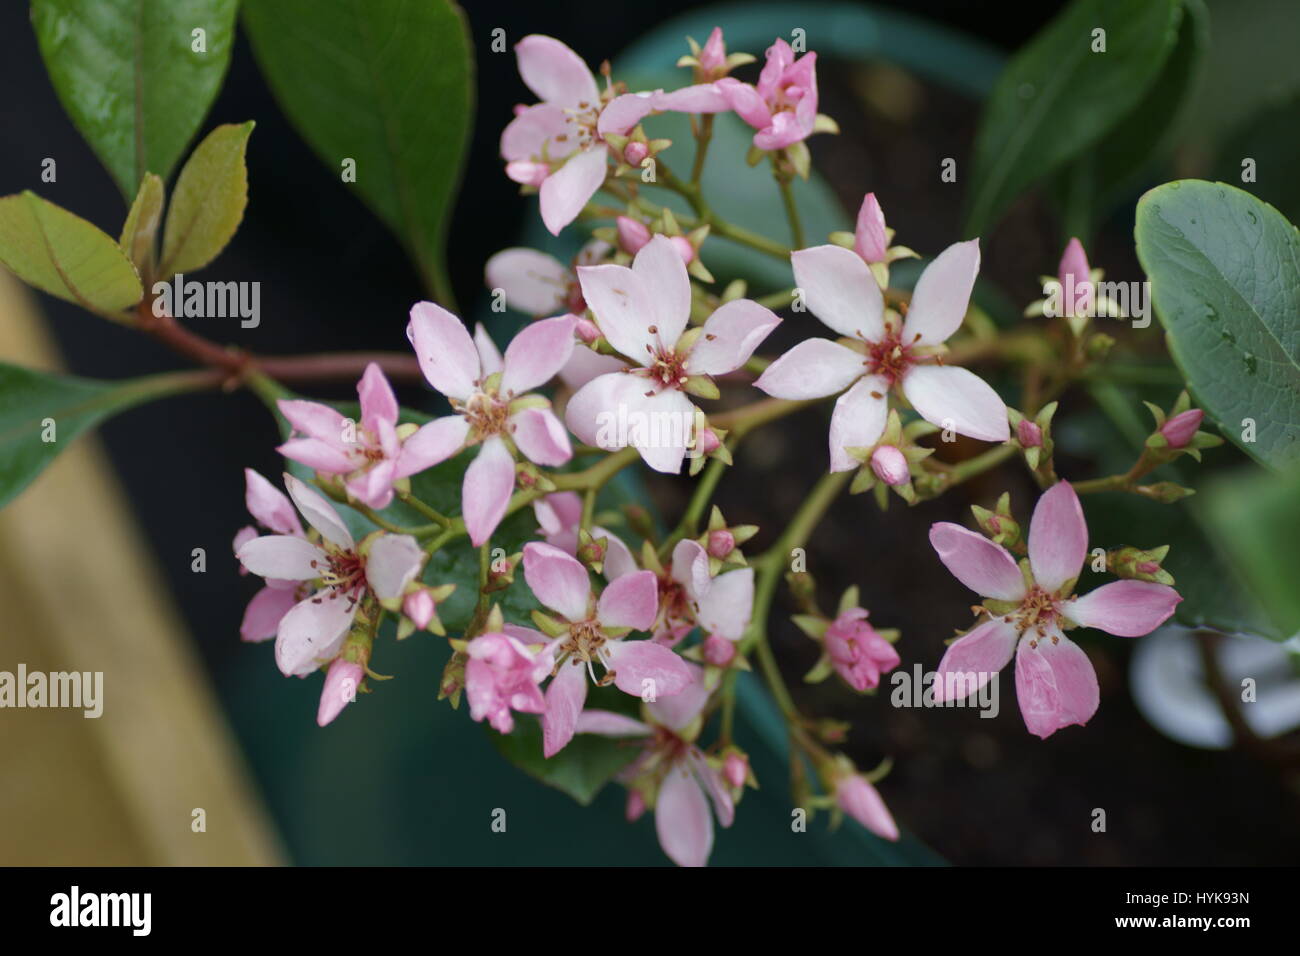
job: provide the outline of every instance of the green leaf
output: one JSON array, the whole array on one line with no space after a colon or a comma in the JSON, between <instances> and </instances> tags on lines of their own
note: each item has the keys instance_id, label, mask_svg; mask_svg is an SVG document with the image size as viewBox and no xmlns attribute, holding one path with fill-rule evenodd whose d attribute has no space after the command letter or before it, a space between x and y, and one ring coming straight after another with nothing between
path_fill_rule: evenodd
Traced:
<instances>
[{"instance_id":1,"label":"green leaf","mask_svg":"<svg viewBox=\"0 0 1300 956\"><path fill-rule=\"evenodd\" d=\"M100 314L118 312L138 302L143 294L141 283L134 267L114 240L91 223L29 191L0 198L0 262L26 282L50 294L75 303Z\"/></svg>"},{"instance_id":2,"label":"green leaf","mask_svg":"<svg viewBox=\"0 0 1300 956\"><path fill-rule=\"evenodd\" d=\"M155 245L165 197L163 182L156 174L146 173L130 209L119 240L119 246L135 266L140 276L146 281L152 276Z\"/></svg>"},{"instance_id":3,"label":"green leaf","mask_svg":"<svg viewBox=\"0 0 1300 956\"><path fill-rule=\"evenodd\" d=\"M31 15L42 57L62 105L129 200L148 170L167 178L218 93L230 59L237 0L49 0L32 0ZM202 30L205 52L197 52L195 30Z\"/></svg>"},{"instance_id":4,"label":"green leaf","mask_svg":"<svg viewBox=\"0 0 1300 956\"><path fill-rule=\"evenodd\" d=\"M1146 193L1137 206L1136 235L1138 257L1150 280L1155 309L1168 334L1169 349L1197 401L1219 425L1224 435L1261 463L1279 468L1300 462L1300 323L1300 239L1294 226L1272 207L1236 187L1195 180L1168 183Z\"/></svg>"},{"instance_id":5,"label":"green leaf","mask_svg":"<svg viewBox=\"0 0 1300 956\"><path fill-rule=\"evenodd\" d=\"M118 382L106 382L34 371L0 362L0 508L14 498L77 436L109 416L137 404L194 387L197 382L192 373L172 373Z\"/></svg>"},{"instance_id":6,"label":"green leaf","mask_svg":"<svg viewBox=\"0 0 1300 956\"><path fill-rule=\"evenodd\" d=\"M1094 145L1137 106L1160 71L1173 46L1182 9L1178 0L1149 0L1140 4L1127 0L1075 0L1009 62L987 103L975 144L965 232L969 237L986 233L1009 204L1026 189ZM1105 52L1093 52L1093 30L1105 29Z\"/></svg>"},{"instance_id":7,"label":"green leaf","mask_svg":"<svg viewBox=\"0 0 1300 956\"><path fill-rule=\"evenodd\" d=\"M374 0L322 4L315 0L261 0L244 6L244 21L258 62L285 113L323 161L401 238L433 295L445 304L450 304L450 286L444 263L446 231L468 140L472 111L472 56L465 22L459 8L446 0ZM349 159L355 164L355 183L344 179Z\"/></svg>"},{"instance_id":8,"label":"green leaf","mask_svg":"<svg viewBox=\"0 0 1300 956\"><path fill-rule=\"evenodd\" d=\"M202 268L214 260L238 229L247 201L247 176L245 154L248 139L255 124L250 121L239 125L230 124L218 126L195 149L179 175L172 197L165 227L160 275L164 280L177 273L191 272Z\"/></svg>"}]
</instances>

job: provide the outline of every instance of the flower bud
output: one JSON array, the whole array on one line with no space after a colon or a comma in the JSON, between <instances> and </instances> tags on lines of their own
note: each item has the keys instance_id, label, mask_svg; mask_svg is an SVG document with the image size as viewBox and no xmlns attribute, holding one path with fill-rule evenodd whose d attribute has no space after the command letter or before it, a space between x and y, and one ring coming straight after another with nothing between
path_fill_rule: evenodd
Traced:
<instances>
[{"instance_id":1,"label":"flower bud","mask_svg":"<svg viewBox=\"0 0 1300 956\"><path fill-rule=\"evenodd\" d=\"M318 709L317 722L319 726L324 727L335 719L347 704L355 700L356 693L364 674L361 664L338 657L331 664L327 672L322 691Z\"/></svg>"},{"instance_id":2,"label":"flower bud","mask_svg":"<svg viewBox=\"0 0 1300 956\"><path fill-rule=\"evenodd\" d=\"M734 536L730 530L724 528L709 532L708 536L707 551L710 556L721 559L726 557L734 550L736 543Z\"/></svg>"},{"instance_id":3,"label":"flower bud","mask_svg":"<svg viewBox=\"0 0 1300 956\"><path fill-rule=\"evenodd\" d=\"M628 165L635 167L640 167L645 158L649 155L649 147L647 143L635 140L629 141L623 152L623 158Z\"/></svg>"},{"instance_id":4,"label":"flower bud","mask_svg":"<svg viewBox=\"0 0 1300 956\"><path fill-rule=\"evenodd\" d=\"M716 667L723 668L727 667L735 657L736 651L734 643L719 635L714 634L709 636L703 643L703 655L706 663Z\"/></svg>"},{"instance_id":5,"label":"flower bud","mask_svg":"<svg viewBox=\"0 0 1300 956\"><path fill-rule=\"evenodd\" d=\"M1030 448L1041 447L1043 442L1043 436L1042 429L1034 422L1028 419L1021 419L1017 427L1017 438L1021 446L1026 449Z\"/></svg>"},{"instance_id":6,"label":"flower bud","mask_svg":"<svg viewBox=\"0 0 1300 956\"><path fill-rule=\"evenodd\" d=\"M402 608L403 614L413 622L420 631L427 628L433 616L435 609L435 603L429 592L422 588L405 595Z\"/></svg>"},{"instance_id":7,"label":"flower bud","mask_svg":"<svg viewBox=\"0 0 1300 956\"><path fill-rule=\"evenodd\" d=\"M732 787L738 789L745 784L749 770L748 759L742 754L733 750L727 754L723 762L722 773L728 784Z\"/></svg>"},{"instance_id":8,"label":"flower bud","mask_svg":"<svg viewBox=\"0 0 1300 956\"><path fill-rule=\"evenodd\" d=\"M870 462L872 470L877 478L891 486L896 486L904 484L909 480L910 475L908 462L902 451L891 445L881 445L874 450L871 456Z\"/></svg>"},{"instance_id":9,"label":"flower bud","mask_svg":"<svg viewBox=\"0 0 1300 956\"><path fill-rule=\"evenodd\" d=\"M601 331L595 323L588 319L581 317L575 325L575 332L578 338L585 343L590 344L601 338Z\"/></svg>"},{"instance_id":10,"label":"flower bud","mask_svg":"<svg viewBox=\"0 0 1300 956\"><path fill-rule=\"evenodd\" d=\"M873 193L868 193L865 197L858 213L854 238L854 249L862 259L869 263L882 262L886 260L888 242L884 215L879 203Z\"/></svg>"},{"instance_id":11,"label":"flower bud","mask_svg":"<svg viewBox=\"0 0 1300 956\"><path fill-rule=\"evenodd\" d=\"M840 778L836 783L835 796L839 808L876 835L888 840L897 841L899 837L897 825L876 788L861 774L851 774Z\"/></svg>"},{"instance_id":12,"label":"flower bud","mask_svg":"<svg viewBox=\"0 0 1300 956\"><path fill-rule=\"evenodd\" d=\"M824 640L825 649L836 672L855 690L861 692L877 687L882 674L899 665L900 657L891 644L877 633L866 621L869 612L859 606L843 611L826 629Z\"/></svg>"},{"instance_id":13,"label":"flower bud","mask_svg":"<svg viewBox=\"0 0 1300 956\"><path fill-rule=\"evenodd\" d=\"M1161 563L1168 554L1169 546L1165 545L1154 549L1144 550L1129 546L1123 547L1107 553L1107 569L1120 577L1174 586L1174 578L1163 568Z\"/></svg>"},{"instance_id":14,"label":"flower bud","mask_svg":"<svg viewBox=\"0 0 1300 956\"><path fill-rule=\"evenodd\" d=\"M698 440L701 454L708 455L715 451L720 447L721 443L713 429L706 427L699 433Z\"/></svg>"},{"instance_id":15,"label":"flower bud","mask_svg":"<svg viewBox=\"0 0 1300 956\"><path fill-rule=\"evenodd\" d=\"M697 59L700 69L707 74L714 74L725 69L727 57L721 27L715 27L700 52Z\"/></svg>"},{"instance_id":16,"label":"flower bud","mask_svg":"<svg viewBox=\"0 0 1300 956\"><path fill-rule=\"evenodd\" d=\"M1183 448L1189 443L1196 432L1203 419L1204 414L1201 409L1190 409L1168 419L1159 429L1159 433L1165 438L1171 448Z\"/></svg>"},{"instance_id":17,"label":"flower bud","mask_svg":"<svg viewBox=\"0 0 1300 956\"><path fill-rule=\"evenodd\" d=\"M682 236L671 236L670 241L682 259L684 264L688 265L695 259L695 250L690 241Z\"/></svg>"},{"instance_id":18,"label":"flower bud","mask_svg":"<svg viewBox=\"0 0 1300 956\"><path fill-rule=\"evenodd\" d=\"M649 228L644 223L626 216L621 216L616 219L616 224L619 244L624 252L634 255L649 242L651 235Z\"/></svg>"}]
</instances>

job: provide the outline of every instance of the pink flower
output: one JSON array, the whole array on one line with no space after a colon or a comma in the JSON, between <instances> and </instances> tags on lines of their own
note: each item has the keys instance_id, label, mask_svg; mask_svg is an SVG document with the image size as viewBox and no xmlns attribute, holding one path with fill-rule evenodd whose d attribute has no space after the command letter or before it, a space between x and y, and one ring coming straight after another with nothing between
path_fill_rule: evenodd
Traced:
<instances>
[{"instance_id":1,"label":"pink flower","mask_svg":"<svg viewBox=\"0 0 1300 956\"><path fill-rule=\"evenodd\" d=\"M285 486L295 505L320 537L319 545L294 532L258 537L241 545L236 557L247 570L269 580L317 582L316 592L293 606L277 623L276 662L285 676L306 676L339 653L362 599L371 594L382 603L400 601L408 585L417 578L426 556L412 536L378 533L368 540L363 554L335 509L322 495L289 474L284 475Z\"/></svg>"},{"instance_id":2,"label":"pink flower","mask_svg":"<svg viewBox=\"0 0 1300 956\"><path fill-rule=\"evenodd\" d=\"M361 664L338 657L330 664L322 689L317 718L318 726L323 727L332 722L341 712L348 703L355 701L357 690L364 675L364 669Z\"/></svg>"},{"instance_id":3,"label":"pink flower","mask_svg":"<svg viewBox=\"0 0 1300 956\"><path fill-rule=\"evenodd\" d=\"M668 237L656 235L637 253L631 268L611 264L578 268L583 294L609 343L635 365L622 371L601 375L582 387L568 403L565 423L585 442L608 449L634 445L649 466L661 472L678 473L699 414L685 389L698 381L738 369L781 320L769 310L745 298L721 305L700 328L686 331L691 307L690 283L685 264Z\"/></svg>"},{"instance_id":4,"label":"pink flower","mask_svg":"<svg viewBox=\"0 0 1300 956\"><path fill-rule=\"evenodd\" d=\"M534 512L540 525L539 530L546 542L570 555L577 556L578 534L582 512L582 499L576 492L556 492L534 502ZM594 526L588 529L593 539L607 538L607 549L603 563L603 575L610 581L638 570L636 559L621 538L604 528Z\"/></svg>"},{"instance_id":5,"label":"pink flower","mask_svg":"<svg viewBox=\"0 0 1300 956\"><path fill-rule=\"evenodd\" d=\"M494 729L503 734L509 734L515 725L511 711L542 714L546 705L539 685L550 674L552 662L546 640L539 632L507 626L513 633L486 633L473 638L467 645L468 660L465 673L465 688L472 719L480 722L486 718ZM543 647L534 653L524 641Z\"/></svg>"},{"instance_id":6,"label":"pink flower","mask_svg":"<svg viewBox=\"0 0 1300 956\"><path fill-rule=\"evenodd\" d=\"M927 266L916 285L907 316L900 328L893 313L886 315L881 291L867 264L854 252L831 244L797 251L791 256L796 279L809 308L823 323L848 341L834 342L816 337L800 343L769 366L755 384L768 394L785 399L815 399L841 392L830 425L830 471L852 470L860 464L846 449L875 446L886 427L889 389L898 388L923 419L977 439L1000 442L1010 437L1006 406L994 390L968 370L937 362L941 345L962 324L979 265L978 239L952 245Z\"/></svg>"},{"instance_id":7,"label":"pink flower","mask_svg":"<svg viewBox=\"0 0 1300 956\"><path fill-rule=\"evenodd\" d=\"M757 131L753 140L755 147L764 150L781 149L803 140L813 133L818 111L818 94L815 69L817 54L809 52L797 59L788 43L779 37L766 52L766 62L756 87L727 76L714 84L732 110Z\"/></svg>"},{"instance_id":8,"label":"pink flower","mask_svg":"<svg viewBox=\"0 0 1300 956\"><path fill-rule=\"evenodd\" d=\"M480 452L465 472L462 490L462 512L472 544L477 547L489 538L504 516L515 486L515 450L541 466L558 466L573 457L568 436L545 398L529 393L549 381L568 360L574 349L574 316L563 316L531 323L514 337L497 369L497 352L483 334L478 348L458 318L433 303L421 302L413 306L407 331L427 381L450 400L454 413L426 424L406 442L424 460L435 464L451 457L468 444L481 444Z\"/></svg>"},{"instance_id":9,"label":"pink flower","mask_svg":"<svg viewBox=\"0 0 1300 956\"><path fill-rule=\"evenodd\" d=\"M878 634L866 621L869 612L859 606L842 612L828 627L825 636L825 648L836 671L854 690L861 692L878 686L881 675L899 665L901 659L892 645Z\"/></svg>"},{"instance_id":10,"label":"pink flower","mask_svg":"<svg viewBox=\"0 0 1300 956\"><path fill-rule=\"evenodd\" d=\"M697 626L703 630L707 648L711 638L720 638L732 643L739 641L748 627L752 614L754 590L753 569L741 568L711 578L709 554L696 540L686 539L677 543L659 581L659 606L655 624L654 640L672 647ZM713 655L719 659L723 657L722 650L714 645Z\"/></svg>"},{"instance_id":11,"label":"pink flower","mask_svg":"<svg viewBox=\"0 0 1300 956\"><path fill-rule=\"evenodd\" d=\"M849 774L839 779L836 785L835 798L840 809L879 837L896 842L900 836L897 825L876 788L861 774Z\"/></svg>"},{"instance_id":12,"label":"pink flower","mask_svg":"<svg viewBox=\"0 0 1300 956\"><path fill-rule=\"evenodd\" d=\"M978 534L948 522L933 524L929 537L944 564L966 586L1010 611L988 614L987 619L949 646L940 664L935 687L936 700L961 699L978 690L1016 656L1016 685L1020 709L1030 732L1043 738L1070 724L1085 725L1098 708L1098 684L1093 666L1084 651L1063 634L1063 627L1094 627L1118 636L1144 636L1169 618L1181 598L1173 588L1150 582L1123 580L1107 584L1081 596L1070 596L1087 555L1087 526L1076 494L1068 482L1059 482L1041 496L1033 513L1028 540L1029 582L1008 550Z\"/></svg>"},{"instance_id":13,"label":"pink flower","mask_svg":"<svg viewBox=\"0 0 1300 956\"><path fill-rule=\"evenodd\" d=\"M298 581L267 578L264 586L248 603L239 632L243 641L260 642L275 636L282 618L304 596ZM245 468L246 505L250 514L260 526L278 534L305 538L300 522L289 499L264 477L252 469ZM236 555L244 545L258 537L258 531L251 526L241 529L233 542ZM241 564L241 573L248 572Z\"/></svg>"},{"instance_id":14,"label":"pink flower","mask_svg":"<svg viewBox=\"0 0 1300 956\"><path fill-rule=\"evenodd\" d=\"M691 680L686 663L668 648L650 641L629 641L620 636L628 630L645 631L653 624L658 601L654 573L640 570L612 581L596 600L586 568L574 558L552 545L532 541L524 547L523 560L526 583L540 602L556 614L569 630L551 641L550 648L557 667L556 675L547 687L543 729L544 755L549 758L569 743L574 733L586 699L588 674L595 680L594 664L600 663L613 683L624 692L638 697L650 691L654 697L669 697L680 692Z\"/></svg>"},{"instance_id":15,"label":"pink flower","mask_svg":"<svg viewBox=\"0 0 1300 956\"><path fill-rule=\"evenodd\" d=\"M394 481L417 473L437 463L424 455L420 443L410 447L397 436L399 408L390 385L378 365L369 363L357 387L360 400L361 422L353 422L328 405L302 400L279 400L277 406L299 437L292 437L277 449L284 456L314 469L321 474L345 476L344 485L350 497L372 508L384 509L392 502Z\"/></svg>"},{"instance_id":16,"label":"pink flower","mask_svg":"<svg viewBox=\"0 0 1300 956\"><path fill-rule=\"evenodd\" d=\"M727 69L727 54L722 29L715 26L711 32L697 59L700 70L707 74L716 74Z\"/></svg>"},{"instance_id":17,"label":"pink flower","mask_svg":"<svg viewBox=\"0 0 1300 956\"><path fill-rule=\"evenodd\" d=\"M1159 433L1167 440L1170 448L1183 448L1190 442L1202 422L1204 414L1202 409L1190 409L1169 418L1159 429Z\"/></svg>"},{"instance_id":18,"label":"pink flower","mask_svg":"<svg viewBox=\"0 0 1300 956\"><path fill-rule=\"evenodd\" d=\"M714 813L724 828L734 823L735 806L723 774L712 766L700 749L682 735L701 713L709 695L702 682L700 668L688 664L690 683L677 697L645 705L650 724L612 712L592 710L584 712L578 720L578 732L618 738L646 738L642 753L619 776L630 787L628 819L634 819L644 807L643 787L657 794L654 799L656 834L666 855L680 867L705 867L712 849Z\"/></svg>"}]
</instances>

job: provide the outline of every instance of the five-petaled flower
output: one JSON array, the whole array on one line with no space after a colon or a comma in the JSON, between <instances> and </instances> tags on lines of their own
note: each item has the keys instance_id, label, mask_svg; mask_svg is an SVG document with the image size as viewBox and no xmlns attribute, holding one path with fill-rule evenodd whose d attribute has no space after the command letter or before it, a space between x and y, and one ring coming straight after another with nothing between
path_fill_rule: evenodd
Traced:
<instances>
[{"instance_id":1,"label":"five-petaled flower","mask_svg":"<svg viewBox=\"0 0 1300 956\"><path fill-rule=\"evenodd\" d=\"M979 265L978 239L952 245L927 266L916 284L905 321L886 311L880 287L863 258L851 251L831 244L796 251L792 257L795 278L809 309L827 326L845 338L837 342L815 337L801 342L770 365L755 383L762 391L783 399L816 399L840 392L830 424L830 471L849 471L862 464L846 449L873 447L885 430L890 389L898 388L921 417L932 423L981 440L1003 442L1010 436L1006 405L992 388L967 369L942 364L942 345L962 324Z\"/></svg>"},{"instance_id":2,"label":"five-petaled flower","mask_svg":"<svg viewBox=\"0 0 1300 956\"><path fill-rule=\"evenodd\" d=\"M753 138L754 146L762 150L778 150L804 140L815 131L818 113L818 93L816 77L816 53L808 52L797 58L789 44L779 37L766 52L766 62L755 87L730 77L718 80L715 85L730 109L757 131Z\"/></svg>"},{"instance_id":3,"label":"five-petaled flower","mask_svg":"<svg viewBox=\"0 0 1300 956\"><path fill-rule=\"evenodd\" d=\"M1015 657L1018 703L1029 731L1042 739L1070 724L1084 725L1098 709L1099 693L1095 671L1085 652L1062 632L1072 626L1093 627L1121 637L1137 637L1149 633L1169 618L1182 597L1168 585L1132 580L1112 582L1081 596L1071 596L1087 555L1087 527L1077 495L1069 482L1059 482L1041 496L1033 512L1028 540L1028 566L1022 568L1004 547L956 524L941 522L932 526L929 538L947 568L968 588L986 597L984 620L949 646L938 668L935 690L936 701L961 699L978 690Z\"/></svg>"}]
</instances>

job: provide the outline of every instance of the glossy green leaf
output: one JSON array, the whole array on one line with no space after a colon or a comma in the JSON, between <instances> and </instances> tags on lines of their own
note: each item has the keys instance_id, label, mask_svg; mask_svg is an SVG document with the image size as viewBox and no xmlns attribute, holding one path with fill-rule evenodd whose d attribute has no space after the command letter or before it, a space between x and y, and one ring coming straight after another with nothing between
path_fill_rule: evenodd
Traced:
<instances>
[{"instance_id":1,"label":"glossy green leaf","mask_svg":"<svg viewBox=\"0 0 1300 956\"><path fill-rule=\"evenodd\" d=\"M116 241L91 223L29 191L0 198L0 262L26 282L50 294L78 304L91 311L102 313L117 312L137 303L142 298L142 287L135 269Z\"/></svg>"},{"instance_id":2,"label":"glossy green leaf","mask_svg":"<svg viewBox=\"0 0 1300 956\"><path fill-rule=\"evenodd\" d=\"M1138 4L1127 0L1075 0L1008 63L987 104L974 147L965 232L969 237L986 233L1011 202L1027 189L1097 143L1142 101L1173 47L1182 10L1178 0L1150 0ZM1093 52L1096 30L1105 30L1105 52Z\"/></svg>"},{"instance_id":3,"label":"glossy green leaf","mask_svg":"<svg viewBox=\"0 0 1300 956\"><path fill-rule=\"evenodd\" d=\"M219 125L196 147L180 173L171 200L164 233L160 275L164 280L177 273L191 272L202 268L216 258L238 229L247 203L247 175L244 151L255 123Z\"/></svg>"},{"instance_id":4,"label":"glossy green leaf","mask_svg":"<svg viewBox=\"0 0 1300 956\"><path fill-rule=\"evenodd\" d=\"M118 245L135 266L143 280L152 274L155 245L165 199L165 191L161 178L152 173L147 173L142 181L124 224Z\"/></svg>"},{"instance_id":5,"label":"glossy green leaf","mask_svg":"<svg viewBox=\"0 0 1300 956\"><path fill-rule=\"evenodd\" d=\"M1236 187L1188 179L1166 184L1146 193L1137 207L1136 236L1138 257L1150 281L1155 309L1168 334L1169 348L1196 399L1229 439L1262 463L1280 468L1300 462L1300 303L1300 238L1295 227L1272 207Z\"/></svg>"},{"instance_id":6,"label":"glossy green leaf","mask_svg":"<svg viewBox=\"0 0 1300 956\"><path fill-rule=\"evenodd\" d=\"M31 0L32 20L42 57L62 105L128 199L133 197L146 171L154 171L166 180L218 93L230 59L237 0Z\"/></svg>"},{"instance_id":7,"label":"glossy green leaf","mask_svg":"<svg viewBox=\"0 0 1300 956\"><path fill-rule=\"evenodd\" d=\"M259 63L285 113L327 166L401 238L434 296L449 303L450 289L444 262L446 231L468 140L472 111L472 56L465 23L459 8L446 0L384 0L323 4L315 0L262 0L244 6L244 22Z\"/></svg>"},{"instance_id":8,"label":"glossy green leaf","mask_svg":"<svg viewBox=\"0 0 1300 956\"><path fill-rule=\"evenodd\" d=\"M194 384L195 378L188 373L173 373L118 382L107 382L34 371L0 362L0 506L5 505L25 488L75 438L107 417L139 403L185 390Z\"/></svg>"}]
</instances>

